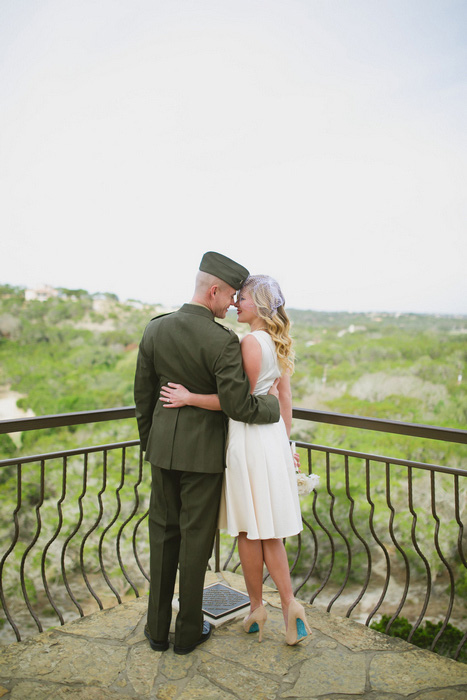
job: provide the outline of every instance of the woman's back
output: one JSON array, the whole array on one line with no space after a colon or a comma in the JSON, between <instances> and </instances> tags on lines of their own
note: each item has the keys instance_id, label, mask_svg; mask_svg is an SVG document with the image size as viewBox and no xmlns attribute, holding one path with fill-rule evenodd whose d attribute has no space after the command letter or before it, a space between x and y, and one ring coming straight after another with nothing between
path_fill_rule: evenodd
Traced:
<instances>
[{"instance_id":1,"label":"woman's back","mask_svg":"<svg viewBox=\"0 0 467 700\"><path fill-rule=\"evenodd\" d=\"M275 379L281 376L281 372L279 367L274 342L267 331L258 330L251 333L260 344L262 352L262 359L260 372L253 394L256 395L262 395L267 394Z\"/></svg>"}]
</instances>

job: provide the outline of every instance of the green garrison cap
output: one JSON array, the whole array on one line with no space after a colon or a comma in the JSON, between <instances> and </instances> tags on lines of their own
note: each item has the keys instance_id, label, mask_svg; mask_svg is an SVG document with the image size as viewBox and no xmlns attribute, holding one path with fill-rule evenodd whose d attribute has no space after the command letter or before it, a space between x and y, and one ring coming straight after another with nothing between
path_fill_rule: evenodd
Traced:
<instances>
[{"instance_id":1,"label":"green garrison cap","mask_svg":"<svg viewBox=\"0 0 467 700\"><path fill-rule=\"evenodd\" d=\"M216 252L211 251L204 254L199 267L200 270L215 276L219 278L228 284L233 288L237 290L240 288L249 274L248 270L236 262L225 256Z\"/></svg>"}]
</instances>

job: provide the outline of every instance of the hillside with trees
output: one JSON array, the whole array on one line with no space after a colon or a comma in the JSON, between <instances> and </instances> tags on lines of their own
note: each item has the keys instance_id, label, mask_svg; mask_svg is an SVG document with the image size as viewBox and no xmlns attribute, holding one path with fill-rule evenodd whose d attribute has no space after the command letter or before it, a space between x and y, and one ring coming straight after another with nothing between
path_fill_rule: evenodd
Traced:
<instances>
[{"instance_id":1,"label":"hillside with trees","mask_svg":"<svg viewBox=\"0 0 467 700\"><path fill-rule=\"evenodd\" d=\"M369 313L361 314L290 310L296 354L296 370L292 380L294 405L306 408L457 428L467 427L467 317ZM112 293L92 295L83 290L61 289L45 300L25 300L25 289L0 285L0 388L5 396L10 392L21 394L17 407L41 415L133 405L133 379L138 344L146 323L164 309L132 300L122 302ZM23 433L22 444L15 445L8 436L1 437L0 454L4 457L29 450L53 449L61 448L45 430L33 436ZM342 441L345 430L322 425L304 429L297 424L295 437ZM382 448L406 450L411 442L391 435L378 437ZM245 332L232 311L224 322L241 335ZM72 428L53 432L61 443L65 435L77 431ZM129 425L124 428L125 434L136 438L136 432ZM358 440L370 438L373 448L376 436L358 435Z\"/></svg>"}]
</instances>

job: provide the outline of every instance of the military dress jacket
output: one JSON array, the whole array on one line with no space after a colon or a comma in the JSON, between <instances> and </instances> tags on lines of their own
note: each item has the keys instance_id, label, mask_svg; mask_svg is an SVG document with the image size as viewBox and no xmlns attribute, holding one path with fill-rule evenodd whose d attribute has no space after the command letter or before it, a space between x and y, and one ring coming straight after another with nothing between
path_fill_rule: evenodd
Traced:
<instances>
[{"instance_id":1,"label":"military dress jacket","mask_svg":"<svg viewBox=\"0 0 467 700\"><path fill-rule=\"evenodd\" d=\"M216 322L210 310L203 306L185 303L178 311L151 319L146 328L139 347L134 388L137 420L142 449L146 451L145 459L160 468L197 472L221 473L225 466L225 444L229 417L242 422L263 424L276 422L280 419L279 401L272 395L255 397L250 394L250 385L243 369L239 340L234 332ZM193 393L218 394L222 411L213 411L190 406L179 408L166 408L160 400L160 389L169 382L180 383Z\"/></svg>"}]
</instances>

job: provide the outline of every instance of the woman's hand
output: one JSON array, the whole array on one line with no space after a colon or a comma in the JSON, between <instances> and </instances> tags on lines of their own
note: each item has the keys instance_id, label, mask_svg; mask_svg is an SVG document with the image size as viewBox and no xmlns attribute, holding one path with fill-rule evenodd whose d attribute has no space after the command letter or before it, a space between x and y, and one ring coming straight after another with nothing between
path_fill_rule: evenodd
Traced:
<instances>
[{"instance_id":1,"label":"woman's hand","mask_svg":"<svg viewBox=\"0 0 467 700\"><path fill-rule=\"evenodd\" d=\"M159 400L164 402L164 407L169 408L180 408L186 406L191 406L208 410L219 411L221 410L219 399L217 394L196 394L191 392L182 385L175 383L169 382L161 388L161 394Z\"/></svg>"},{"instance_id":2,"label":"woman's hand","mask_svg":"<svg viewBox=\"0 0 467 700\"><path fill-rule=\"evenodd\" d=\"M295 442L291 442L291 450L294 463L295 470L297 473L300 472L300 457L298 453L296 451L296 444Z\"/></svg>"},{"instance_id":3,"label":"woman's hand","mask_svg":"<svg viewBox=\"0 0 467 700\"><path fill-rule=\"evenodd\" d=\"M167 386L163 386L161 389L160 401L164 402L164 407L169 408L178 408L191 404L189 403L191 392L183 386L183 385L169 382Z\"/></svg>"},{"instance_id":4,"label":"woman's hand","mask_svg":"<svg viewBox=\"0 0 467 700\"><path fill-rule=\"evenodd\" d=\"M294 452L293 455L293 457L295 469L298 473L300 470L300 466L301 466L300 462L300 458L299 454Z\"/></svg>"}]
</instances>

